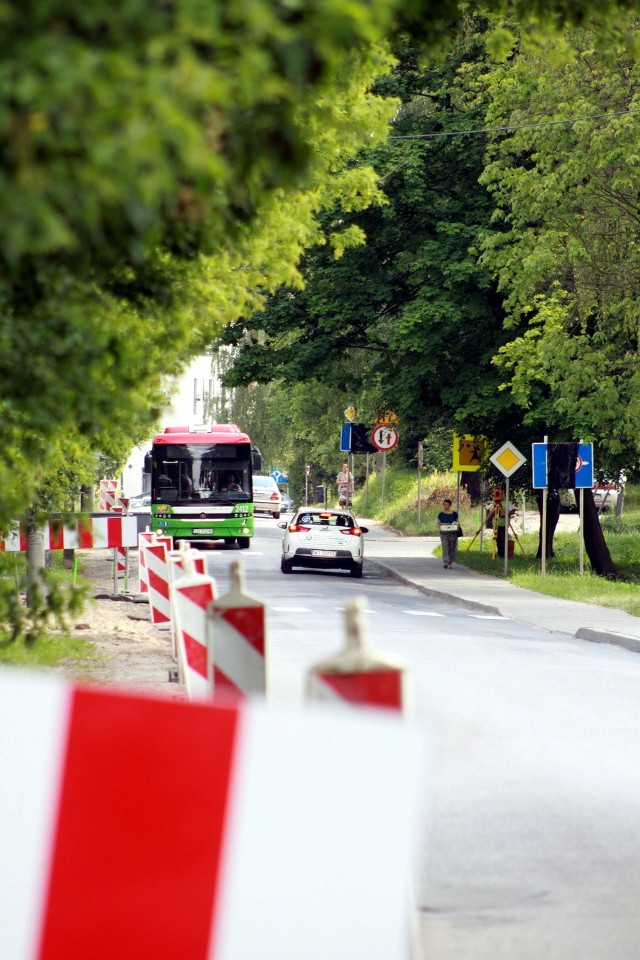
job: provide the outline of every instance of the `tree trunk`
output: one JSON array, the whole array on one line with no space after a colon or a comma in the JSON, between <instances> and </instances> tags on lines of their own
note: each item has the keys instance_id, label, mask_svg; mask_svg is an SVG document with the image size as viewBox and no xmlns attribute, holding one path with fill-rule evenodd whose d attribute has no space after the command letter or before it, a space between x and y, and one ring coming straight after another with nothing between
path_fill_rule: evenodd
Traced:
<instances>
[{"instance_id":1,"label":"tree trunk","mask_svg":"<svg viewBox=\"0 0 640 960\"><path fill-rule=\"evenodd\" d=\"M26 555L27 577L27 607L37 607L45 592L43 573L45 566L45 554L44 533L42 528L38 529L36 525L35 511L29 511L27 518L27 542Z\"/></svg>"},{"instance_id":2,"label":"tree trunk","mask_svg":"<svg viewBox=\"0 0 640 960\"><path fill-rule=\"evenodd\" d=\"M617 577L618 572L610 554L599 520L593 497L592 491L585 489L584 494L584 509L583 513L584 541L586 551L594 573L600 576L612 579Z\"/></svg>"},{"instance_id":3,"label":"tree trunk","mask_svg":"<svg viewBox=\"0 0 640 960\"><path fill-rule=\"evenodd\" d=\"M80 508L82 513L92 513L94 506L94 486L81 486L81 499Z\"/></svg>"},{"instance_id":4,"label":"tree trunk","mask_svg":"<svg viewBox=\"0 0 640 960\"><path fill-rule=\"evenodd\" d=\"M560 501L558 493L554 491L548 491L547 504L547 513L546 544L545 555L548 559L554 556L553 544L554 536L560 513ZM536 496L540 518L538 550L536 556L537 559L542 559L542 517L543 491L537 489Z\"/></svg>"}]
</instances>

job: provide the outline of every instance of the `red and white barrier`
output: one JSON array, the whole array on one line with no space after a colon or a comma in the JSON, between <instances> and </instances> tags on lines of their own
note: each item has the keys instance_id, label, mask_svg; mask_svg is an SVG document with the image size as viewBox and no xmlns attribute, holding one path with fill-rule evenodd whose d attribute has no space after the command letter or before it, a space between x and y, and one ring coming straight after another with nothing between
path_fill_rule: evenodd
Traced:
<instances>
[{"instance_id":1,"label":"red and white barrier","mask_svg":"<svg viewBox=\"0 0 640 960\"><path fill-rule=\"evenodd\" d=\"M366 650L363 639L363 625L362 621L364 602L357 598L347 604L345 609L346 627L346 645L343 651L313 666L307 675L307 699L337 701L349 704L383 708L402 712L408 707L408 681L405 666L399 662L384 655Z\"/></svg>"},{"instance_id":2,"label":"red and white barrier","mask_svg":"<svg viewBox=\"0 0 640 960\"><path fill-rule=\"evenodd\" d=\"M168 551L168 556L170 585L176 583L190 572L202 575L206 575L206 559L199 551L186 549L186 541L181 540L177 542L180 549ZM174 660L178 660L177 642L175 618L173 614L173 605L171 605L171 629L172 655Z\"/></svg>"},{"instance_id":3,"label":"red and white barrier","mask_svg":"<svg viewBox=\"0 0 640 960\"><path fill-rule=\"evenodd\" d=\"M118 513L122 512L122 507L119 502L118 493L118 481L114 479L101 479L99 487L99 511Z\"/></svg>"},{"instance_id":4,"label":"red and white barrier","mask_svg":"<svg viewBox=\"0 0 640 960\"><path fill-rule=\"evenodd\" d=\"M113 552L114 560L114 595L118 595L120 588L120 581L123 581L123 588L125 592L128 590L129 568L129 548L125 547L116 547Z\"/></svg>"},{"instance_id":5,"label":"red and white barrier","mask_svg":"<svg viewBox=\"0 0 640 960\"><path fill-rule=\"evenodd\" d=\"M244 592L244 577L241 563L237 561L231 564L231 587L229 593L212 604L207 613L208 649L211 660L210 667L214 693L231 693L242 696L266 693L266 658L265 607L261 601Z\"/></svg>"},{"instance_id":6,"label":"red and white barrier","mask_svg":"<svg viewBox=\"0 0 640 960\"><path fill-rule=\"evenodd\" d=\"M53 520L44 524L43 528L45 550L114 548L135 546L137 542L137 516L111 516L105 517L82 518L75 527L66 526L61 522ZM0 551L26 551L27 535L26 523L20 522L13 529L7 539L0 541Z\"/></svg>"},{"instance_id":7,"label":"red and white barrier","mask_svg":"<svg viewBox=\"0 0 640 960\"><path fill-rule=\"evenodd\" d=\"M138 572L139 588L138 592L143 593L148 593L148 578L144 553L144 546L151 543L160 542L164 543L169 551L173 545L171 536L159 536L153 531L147 530L138 534L137 542L138 548Z\"/></svg>"},{"instance_id":8,"label":"red and white barrier","mask_svg":"<svg viewBox=\"0 0 640 960\"><path fill-rule=\"evenodd\" d=\"M150 609L151 621L154 625L170 628L171 622L171 616L169 586L170 579L167 544L158 540L150 543L143 544L142 549L148 585L148 597Z\"/></svg>"},{"instance_id":9,"label":"red and white barrier","mask_svg":"<svg viewBox=\"0 0 640 960\"><path fill-rule=\"evenodd\" d=\"M233 705L193 704L65 684L60 678L0 669L0 952L4 960L57 960L84 957L94 960L209 960L365 958L369 960L406 960L408 953L408 875L421 839L418 825L424 817L425 752L421 733L388 717L345 711L278 709L247 701Z\"/></svg>"},{"instance_id":10,"label":"red and white barrier","mask_svg":"<svg viewBox=\"0 0 640 960\"><path fill-rule=\"evenodd\" d=\"M213 578L195 573L188 559L185 559L185 575L171 586L171 596L172 612L176 633L179 676L186 689L189 700L210 700L213 695L213 686L209 671L210 658L207 649L206 612L216 595L216 586Z\"/></svg>"}]
</instances>

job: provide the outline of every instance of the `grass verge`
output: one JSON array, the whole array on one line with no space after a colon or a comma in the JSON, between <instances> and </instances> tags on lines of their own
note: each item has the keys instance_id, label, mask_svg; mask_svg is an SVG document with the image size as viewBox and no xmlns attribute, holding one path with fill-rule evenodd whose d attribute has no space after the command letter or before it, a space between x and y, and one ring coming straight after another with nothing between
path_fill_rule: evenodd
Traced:
<instances>
[{"instance_id":1,"label":"grass verge","mask_svg":"<svg viewBox=\"0 0 640 960\"><path fill-rule=\"evenodd\" d=\"M545 578L541 577L541 562L537 558L538 533L522 534L516 529L525 557L516 542L514 557L508 559L508 580L515 585L548 595L622 610L634 616L640 615L640 487L627 485L624 516L603 515L601 523L610 552L618 570L618 580L607 580L592 574L585 552L583 577L579 570L579 543L577 533L558 533L554 539L554 556L546 560ZM370 517L393 527L405 535L437 536L436 516L446 495L456 504L456 473L434 473L422 479L420 521L418 521L416 474L410 471L388 470L386 474L384 500L381 494L381 475L370 478L368 495L360 490L354 499L354 509L358 515ZM468 544L482 523L479 507L472 507L465 495L461 498L460 521L466 536L459 543L457 563L498 578L504 578L504 559L492 557L492 531L484 530L482 551L479 536L467 551Z\"/></svg>"}]
</instances>

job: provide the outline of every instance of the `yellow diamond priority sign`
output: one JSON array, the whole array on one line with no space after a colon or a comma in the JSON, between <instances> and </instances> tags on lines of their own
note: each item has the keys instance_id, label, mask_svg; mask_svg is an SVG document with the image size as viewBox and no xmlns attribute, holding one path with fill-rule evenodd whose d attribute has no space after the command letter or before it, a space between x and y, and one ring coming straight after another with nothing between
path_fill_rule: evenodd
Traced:
<instances>
[{"instance_id":1,"label":"yellow diamond priority sign","mask_svg":"<svg viewBox=\"0 0 640 960\"><path fill-rule=\"evenodd\" d=\"M507 441L490 457L490 460L496 468L500 470L503 475L508 478L520 468L527 460L513 444Z\"/></svg>"}]
</instances>

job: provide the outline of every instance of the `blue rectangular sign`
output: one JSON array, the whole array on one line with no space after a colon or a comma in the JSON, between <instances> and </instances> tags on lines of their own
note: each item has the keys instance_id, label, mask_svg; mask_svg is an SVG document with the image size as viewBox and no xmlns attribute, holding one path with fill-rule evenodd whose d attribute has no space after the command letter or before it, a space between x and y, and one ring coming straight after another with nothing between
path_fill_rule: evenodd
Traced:
<instances>
[{"instance_id":1,"label":"blue rectangular sign","mask_svg":"<svg viewBox=\"0 0 640 960\"><path fill-rule=\"evenodd\" d=\"M578 447L575 477L575 489L590 489L594 484L593 443L579 443ZM547 443L532 443L532 485L534 489L545 489L547 485Z\"/></svg>"},{"instance_id":2,"label":"blue rectangular sign","mask_svg":"<svg viewBox=\"0 0 640 960\"><path fill-rule=\"evenodd\" d=\"M534 489L545 489L547 486L547 444L543 443L532 443L532 485Z\"/></svg>"},{"instance_id":3,"label":"blue rectangular sign","mask_svg":"<svg viewBox=\"0 0 640 960\"><path fill-rule=\"evenodd\" d=\"M349 422L343 424L341 429L340 450L342 452L350 453L351 449L351 432L352 424Z\"/></svg>"}]
</instances>

